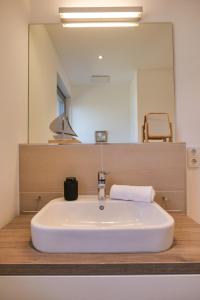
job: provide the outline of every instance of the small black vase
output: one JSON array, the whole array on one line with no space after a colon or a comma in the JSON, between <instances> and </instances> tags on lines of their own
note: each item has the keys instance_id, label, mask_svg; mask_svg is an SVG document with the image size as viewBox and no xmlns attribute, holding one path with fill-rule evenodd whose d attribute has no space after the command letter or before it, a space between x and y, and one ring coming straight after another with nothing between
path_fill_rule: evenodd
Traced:
<instances>
[{"instance_id":1,"label":"small black vase","mask_svg":"<svg viewBox=\"0 0 200 300\"><path fill-rule=\"evenodd\" d=\"M65 181L64 182L64 196L65 200L70 201L76 200L78 197L78 182L75 177L67 177Z\"/></svg>"}]
</instances>

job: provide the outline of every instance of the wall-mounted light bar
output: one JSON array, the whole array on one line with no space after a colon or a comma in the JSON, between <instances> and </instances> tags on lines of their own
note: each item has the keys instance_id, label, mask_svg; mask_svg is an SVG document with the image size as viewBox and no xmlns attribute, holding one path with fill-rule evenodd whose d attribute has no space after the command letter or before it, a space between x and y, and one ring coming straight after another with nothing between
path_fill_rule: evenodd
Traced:
<instances>
[{"instance_id":1,"label":"wall-mounted light bar","mask_svg":"<svg viewBox=\"0 0 200 300\"><path fill-rule=\"evenodd\" d=\"M138 23L128 22L93 22L91 23L83 22L81 23L63 23L63 27L74 28L78 28L83 27L81 28L92 27L125 27L136 27L140 25Z\"/></svg>"},{"instance_id":2,"label":"wall-mounted light bar","mask_svg":"<svg viewBox=\"0 0 200 300\"><path fill-rule=\"evenodd\" d=\"M69 7L67 8L59 8L60 17L64 27L131 27L138 26L138 22L141 20L143 10L142 7L83 7Z\"/></svg>"}]
</instances>

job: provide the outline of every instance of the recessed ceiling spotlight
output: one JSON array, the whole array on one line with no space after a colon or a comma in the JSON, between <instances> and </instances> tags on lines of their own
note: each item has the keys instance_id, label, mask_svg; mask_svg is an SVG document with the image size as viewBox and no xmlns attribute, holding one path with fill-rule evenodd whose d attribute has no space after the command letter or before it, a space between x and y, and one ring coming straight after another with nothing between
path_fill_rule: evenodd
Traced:
<instances>
[{"instance_id":1,"label":"recessed ceiling spotlight","mask_svg":"<svg viewBox=\"0 0 200 300\"><path fill-rule=\"evenodd\" d=\"M98 57L99 60L102 60L103 58L102 54L101 56L100 54Z\"/></svg>"}]
</instances>

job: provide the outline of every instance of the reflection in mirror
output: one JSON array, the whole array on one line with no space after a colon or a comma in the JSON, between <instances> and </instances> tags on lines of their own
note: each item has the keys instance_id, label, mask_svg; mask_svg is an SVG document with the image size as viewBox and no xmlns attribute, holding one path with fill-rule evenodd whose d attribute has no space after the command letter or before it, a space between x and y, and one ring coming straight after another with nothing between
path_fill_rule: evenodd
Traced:
<instances>
[{"instance_id":1,"label":"reflection in mirror","mask_svg":"<svg viewBox=\"0 0 200 300\"><path fill-rule=\"evenodd\" d=\"M106 131L108 142L113 143L136 143L142 141L142 128L144 121L144 116L150 112L163 112L168 113L174 129L174 83L173 60L172 23L147 23L135 28L63 28L61 24L35 25L30 25L29 36L29 143L45 143L53 138L53 134L49 128L50 123L61 114L65 112L69 121L79 140L84 143L95 143L95 131Z\"/></svg>"},{"instance_id":2,"label":"reflection in mirror","mask_svg":"<svg viewBox=\"0 0 200 300\"><path fill-rule=\"evenodd\" d=\"M156 141L154 140L168 142L166 141L172 142L173 138L172 127L172 125L169 119L168 113L149 113L144 117L143 136L143 142Z\"/></svg>"}]
</instances>

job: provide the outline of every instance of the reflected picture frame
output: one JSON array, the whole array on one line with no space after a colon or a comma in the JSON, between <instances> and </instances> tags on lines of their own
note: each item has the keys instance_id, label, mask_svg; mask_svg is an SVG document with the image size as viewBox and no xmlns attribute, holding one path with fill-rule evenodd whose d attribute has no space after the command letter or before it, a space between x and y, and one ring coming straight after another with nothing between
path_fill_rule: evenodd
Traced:
<instances>
[{"instance_id":1,"label":"reflected picture frame","mask_svg":"<svg viewBox=\"0 0 200 300\"><path fill-rule=\"evenodd\" d=\"M98 143L107 143L108 137L108 132L105 130L101 131L95 131L95 142Z\"/></svg>"}]
</instances>

